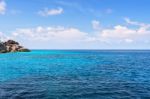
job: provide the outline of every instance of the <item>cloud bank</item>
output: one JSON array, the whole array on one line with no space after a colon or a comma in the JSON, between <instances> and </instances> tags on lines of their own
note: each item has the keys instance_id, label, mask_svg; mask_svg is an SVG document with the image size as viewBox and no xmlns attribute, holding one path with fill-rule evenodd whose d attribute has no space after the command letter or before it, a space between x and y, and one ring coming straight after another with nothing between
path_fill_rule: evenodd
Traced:
<instances>
[{"instance_id":1,"label":"cloud bank","mask_svg":"<svg viewBox=\"0 0 150 99\"><path fill-rule=\"evenodd\" d=\"M103 44L105 45L106 44L109 46L119 44L119 45L130 44L139 44L137 43L149 44L150 42L149 37L150 39L150 24L140 23L141 22L132 21L128 18L125 18L125 22L127 23L126 27L125 25L116 25L110 28L102 28L99 21L92 21L93 31L94 32L93 34L82 31L76 28L67 28L62 26L50 27L52 26L44 27L40 26L32 28L19 28L12 32L10 37L5 36L1 33L0 35L3 35L3 37L8 38L12 38L20 41L33 42L44 42L48 45L49 44L55 45L56 44L63 45L67 45L68 49L71 46L80 47L78 48L85 46L89 47L97 45L96 46ZM131 28L130 25L135 26L137 27L135 28Z\"/></svg>"}]
</instances>

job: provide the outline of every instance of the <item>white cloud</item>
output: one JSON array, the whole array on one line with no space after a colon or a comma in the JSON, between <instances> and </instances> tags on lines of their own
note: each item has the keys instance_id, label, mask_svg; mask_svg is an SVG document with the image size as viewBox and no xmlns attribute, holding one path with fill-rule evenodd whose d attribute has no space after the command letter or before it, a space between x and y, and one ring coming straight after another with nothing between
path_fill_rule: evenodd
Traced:
<instances>
[{"instance_id":1,"label":"white cloud","mask_svg":"<svg viewBox=\"0 0 150 99\"><path fill-rule=\"evenodd\" d=\"M150 27L150 24L141 23L136 21L132 21L128 18L124 18L124 19L126 22L127 23L131 25L141 26L146 27Z\"/></svg>"},{"instance_id":2,"label":"white cloud","mask_svg":"<svg viewBox=\"0 0 150 99\"><path fill-rule=\"evenodd\" d=\"M12 33L12 37L16 40L23 44L23 45L28 47L31 48L57 48L55 49L60 48L78 48L85 47L87 43L86 42L88 38L88 33L83 32L80 30L76 28L66 28L61 26L53 27L46 27L38 26L40 27L28 28L23 28L18 29L13 32Z\"/></svg>"},{"instance_id":3,"label":"white cloud","mask_svg":"<svg viewBox=\"0 0 150 99\"><path fill-rule=\"evenodd\" d=\"M131 20L126 18L125 21L126 19L126 23L128 23L130 25L137 26L137 28L132 28L129 26L127 26L117 25L112 28L108 28L107 30L107 28L103 29L100 31L99 32L99 38L104 39L111 42L113 41L114 43L114 41L119 42L117 41L121 42L125 42L129 43L130 41L130 43L135 42L145 42L145 38L147 40L149 40L150 34L150 25L148 24L138 22L132 21Z\"/></svg>"},{"instance_id":4,"label":"white cloud","mask_svg":"<svg viewBox=\"0 0 150 99\"><path fill-rule=\"evenodd\" d=\"M98 30L100 30L101 29L100 22L96 20L94 20L93 19L92 24L93 29Z\"/></svg>"},{"instance_id":5,"label":"white cloud","mask_svg":"<svg viewBox=\"0 0 150 99\"><path fill-rule=\"evenodd\" d=\"M44 41L42 40L46 41L44 40L49 41L53 40L62 41L80 41L86 38L87 34L75 28L67 28L59 26L57 27L42 27L41 26L34 28L18 29L14 32L13 31L13 36L17 38L18 37L19 37L26 39L35 40Z\"/></svg>"},{"instance_id":6,"label":"white cloud","mask_svg":"<svg viewBox=\"0 0 150 99\"><path fill-rule=\"evenodd\" d=\"M39 15L44 16L49 16L62 14L64 12L63 8L50 9L46 8L45 9L38 12Z\"/></svg>"},{"instance_id":7,"label":"white cloud","mask_svg":"<svg viewBox=\"0 0 150 99\"><path fill-rule=\"evenodd\" d=\"M6 2L5 4L4 0L0 0L0 14L3 14L1 15L5 14L6 8Z\"/></svg>"},{"instance_id":8,"label":"white cloud","mask_svg":"<svg viewBox=\"0 0 150 99\"><path fill-rule=\"evenodd\" d=\"M130 29L124 26L118 25L117 26L113 26L115 27L111 29L103 29L100 34L102 36L100 37L107 38L116 38L121 39L125 38L134 37L136 34L136 30Z\"/></svg>"},{"instance_id":9,"label":"white cloud","mask_svg":"<svg viewBox=\"0 0 150 99\"><path fill-rule=\"evenodd\" d=\"M150 29L150 24L142 23L134 21L132 21L128 18L125 18L126 23L128 23L130 25L139 26L139 30L138 28L137 33L142 34L148 34Z\"/></svg>"},{"instance_id":10,"label":"white cloud","mask_svg":"<svg viewBox=\"0 0 150 99\"><path fill-rule=\"evenodd\" d=\"M95 29L93 34L81 31L80 29L74 28L67 28L63 26L58 26L54 27L48 26L50 27L44 27L40 26L31 28L19 28L12 32L11 37L16 40L28 42L27 46L31 41L30 45L31 44L35 43L33 44L39 43L47 45L52 44L52 46L64 46L69 48L71 47L72 48L76 47L78 48L86 46L89 48L92 46L100 48L99 46L103 45L106 46L118 46L115 44L119 44L119 46L123 46L125 44L136 44L141 43L146 44L150 43L150 39L149 41L150 35L150 27L147 26L150 24L148 24L137 22L136 21L136 25L135 22L130 20L126 23L130 24L126 26L122 25L116 25L110 28L101 28L100 26L100 22L96 21L92 21L93 28ZM132 25L136 26L136 28L133 28L129 26ZM6 37L6 34L5 36L2 37ZM137 27L137 23L138 23L138 25ZM1 33L0 37L2 35ZM41 46L39 45L38 45L36 46Z\"/></svg>"},{"instance_id":11,"label":"white cloud","mask_svg":"<svg viewBox=\"0 0 150 99\"><path fill-rule=\"evenodd\" d=\"M90 42L111 43L109 44L114 43L131 43L139 41L142 42L142 41L144 42L146 41L141 39L145 39L149 40L148 37L150 37L150 32L149 28L143 28L146 26L140 26L137 28L135 29L134 27L133 29L128 27L128 26L117 25L111 28L101 28L100 26L100 22L98 21L92 21L93 28L95 29L94 34L87 33L80 30L76 28L66 28L62 26L52 27L44 27L38 26L40 27L22 29L17 29L17 30L13 32L13 37L16 38L21 38L30 40L47 41L67 42Z\"/></svg>"}]
</instances>

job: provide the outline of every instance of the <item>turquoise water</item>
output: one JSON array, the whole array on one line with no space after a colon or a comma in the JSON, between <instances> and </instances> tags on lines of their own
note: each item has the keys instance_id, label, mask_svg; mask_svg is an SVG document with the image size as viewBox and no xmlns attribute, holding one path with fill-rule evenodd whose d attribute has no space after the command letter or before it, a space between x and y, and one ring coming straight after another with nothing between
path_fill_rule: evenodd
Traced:
<instances>
[{"instance_id":1,"label":"turquoise water","mask_svg":"<svg viewBox=\"0 0 150 99\"><path fill-rule=\"evenodd\" d=\"M33 50L32 52L26 53L14 53L0 54L0 99L150 99L150 51L140 51L106 50Z\"/></svg>"}]
</instances>

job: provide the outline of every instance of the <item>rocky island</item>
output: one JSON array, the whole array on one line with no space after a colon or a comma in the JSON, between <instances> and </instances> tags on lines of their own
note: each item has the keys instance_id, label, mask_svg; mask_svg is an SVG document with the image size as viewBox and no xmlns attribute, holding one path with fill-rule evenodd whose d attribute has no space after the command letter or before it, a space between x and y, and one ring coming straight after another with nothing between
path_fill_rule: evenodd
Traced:
<instances>
[{"instance_id":1,"label":"rocky island","mask_svg":"<svg viewBox=\"0 0 150 99\"><path fill-rule=\"evenodd\" d=\"M30 52L30 50L26 48L25 48L19 44L19 43L13 40L9 40L5 42L0 42L0 53L4 53L15 52Z\"/></svg>"}]
</instances>

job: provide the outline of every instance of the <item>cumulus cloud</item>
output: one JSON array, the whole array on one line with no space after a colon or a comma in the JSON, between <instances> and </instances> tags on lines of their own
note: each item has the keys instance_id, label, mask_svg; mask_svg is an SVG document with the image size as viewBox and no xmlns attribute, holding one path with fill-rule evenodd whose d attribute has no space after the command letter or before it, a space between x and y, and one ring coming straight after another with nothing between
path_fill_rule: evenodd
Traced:
<instances>
[{"instance_id":1,"label":"cumulus cloud","mask_svg":"<svg viewBox=\"0 0 150 99\"><path fill-rule=\"evenodd\" d=\"M64 12L63 8L60 8L52 9L45 8L37 13L42 16L49 16L62 14Z\"/></svg>"},{"instance_id":2,"label":"cumulus cloud","mask_svg":"<svg viewBox=\"0 0 150 99\"><path fill-rule=\"evenodd\" d=\"M6 8L6 2L5 4L4 0L0 0L0 14L3 14L1 15L5 14Z\"/></svg>"},{"instance_id":3,"label":"cumulus cloud","mask_svg":"<svg viewBox=\"0 0 150 99\"><path fill-rule=\"evenodd\" d=\"M90 46L107 45L105 44L114 45L118 44L121 46L125 44L132 44L136 42L137 45L140 41L140 43L147 44L150 42L149 40L150 36L150 29L149 24L131 21L130 18L126 23L130 24L126 26L122 25L116 25L112 27L106 28L101 28L100 23L99 21L92 21L93 29L94 29L93 34L82 31L80 29L76 28L67 28L63 26L50 27L52 26L44 27L40 26L31 28L19 28L12 32L11 37L14 39L22 41L36 42L41 43L39 42L51 43L54 45L52 46L59 45L67 45L67 43L69 47L71 46L82 47L86 45L86 46ZM129 26L132 25L136 26L136 28L133 28ZM4 36L1 34L0 36L6 37L6 35ZM57 45L56 43L57 41Z\"/></svg>"},{"instance_id":4,"label":"cumulus cloud","mask_svg":"<svg viewBox=\"0 0 150 99\"><path fill-rule=\"evenodd\" d=\"M128 43L140 41L140 42L143 41L149 37L150 37L150 25L148 24L138 22L134 21L132 21L128 18L125 19L126 23L128 23L130 25L137 26L137 28L132 28L129 26L127 26L117 25L112 28L108 28L108 29L106 28L101 31L99 31L99 37L105 39L113 41L123 41Z\"/></svg>"},{"instance_id":5,"label":"cumulus cloud","mask_svg":"<svg viewBox=\"0 0 150 99\"><path fill-rule=\"evenodd\" d=\"M131 37L134 37L136 34L136 30L133 30L126 27L125 26L117 25L118 26L114 26L114 28L110 29L106 29L102 30L100 34L102 36L100 37L107 38L119 38L117 39L121 38L120 39Z\"/></svg>"},{"instance_id":6,"label":"cumulus cloud","mask_svg":"<svg viewBox=\"0 0 150 99\"><path fill-rule=\"evenodd\" d=\"M15 37L20 37L25 39L36 40L42 41L44 40L49 41L53 40L62 41L80 41L86 38L87 34L87 33L82 32L79 30L75 28L66 28L61 26L53 27L44 27L38 26L40 27L31 28L21 29L17 29L15 32L14 31L12 35Z\"/></svg>"},{"instance_id":7,"label":"cumulus cloud","mask_svg":"<svg viewBox=\"0 0 150 99\"><path fill-rule=\"evenodd\" d=\"M64 48L80 48L86 45L85 43L87 39L88 42L88 33L83 32L80 30L76 28L67 28L62 26L50 27L52 26L47 27L37 26L39 27L29 28L19 28L12 32L12 37L16 40L20 42L24 45L31 48L35 48L36 45L37 47L36 48L57 48L55 49Z\"/></svg>"},{"instance_id":8,"label":"cumulus cloud","mask_svg":"<svg viewBox=\"0 0 150 99\"><path fill-rule=\"evenodd\" d=\"M76 28L66 28L62 26L52 27L44 27L38 26L40 27L22 29L17 29L17 30L13 32L13 37L17 37L27 39L45 41L45 40L50 41L56 41L71 42L73 41L78 42L82 41L87 42L97 42L118 43L118 42L122 43L122 42L126 43L130 43L138 41L142 41L142 39L146 39L149 40L146 38L150 37L150 28L145 28L146 24L144 25L139 25L139 27L137 28L129 28L128 26L118 25L115 26L111 28L101 28L100 26L100 22L98 21L92 21L93 29L94 29L96 33L92 34L85 32L82 31ZM141 24L140 22L139 24ZM144 43L144 40L143 41Z\"/></svg>"}]
</instances>

